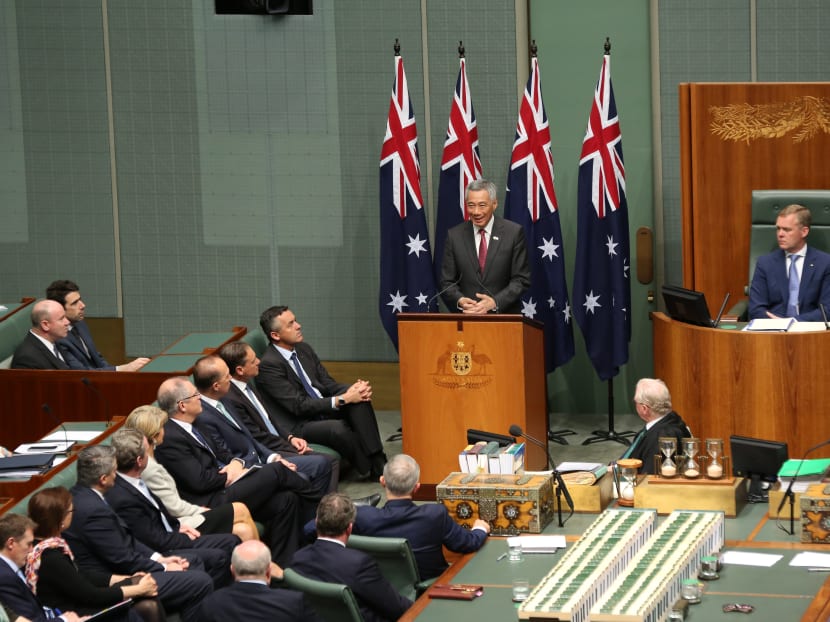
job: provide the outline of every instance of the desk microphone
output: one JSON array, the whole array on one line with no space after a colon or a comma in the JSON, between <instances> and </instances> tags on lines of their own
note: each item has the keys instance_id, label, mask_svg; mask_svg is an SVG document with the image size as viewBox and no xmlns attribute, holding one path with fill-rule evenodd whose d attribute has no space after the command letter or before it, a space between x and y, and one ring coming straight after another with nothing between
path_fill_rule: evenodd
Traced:
<instances>
[{"instance_id":1,"label":"desk microphone","mask_svg":"<svg viewBox=\"0 0 830 622\"><path fill-rule=\"evenodd\" d=\"M106 397L95 385L88 377L82 377L81 382L94 393L103 404L104 406L107 427L110 427L112 423L111 409L109 401Z\"/></svg>"},{"instance_id":2,"label":"desk microphone","mask_svg":"<svg viewBox=\"0 0 830 622\"><path fill-rule=\"evenodd\" d=\"M780 502L776 514L776 519L779 521L780 513L787 499L789 499L790 511L790 528L789 535L794 535L794 498L793 487L804 461L809 454L820 448L830 444L830 439L829 439L808 449L804 454L798 465L794 474L789 483L785 493ZM779 528L786 532L786 530L779 524Z\"/></svg>"},{"instance_id":3,"label":"desk microphone","mask_svg":"<svg viewBox=\"0 0 830 622\"><path fill-rule=\"evenodd\" d=\"M823 303L819 303L819 306L826 330L830 330L830 325L828 322L828 317L824 306Z\"/></svg>"},{"instance_id":4,"label":"desk microphone","mask_svg":"<svg viewBox=\"0 0 830 622\"><path fill-rule=\"evenodd\" d=\"M64 424L53 412L51 408L48 403L43 403L41 407L42 411L54 422L63 430L64 436L64 441L67 447L69 446L68 435L67 429ZM68 454L68 449L64 452Z\"/></svg>"},{"instance_id":5,"label":"desk microphone","mask_svg":"<svg viewBox=\"0 0 830 622\"><path fill-rule=\"evenodd\" d=\"M463 274L459 274L458 278L454 281L428 299L427 304L427 312L429 312L431 306L434 301L439 298L442 294L446 292L452 287L456 286L463 278Z\"/></svg>"},{"instance_id":6,"label":"desk microphone","mask_svg":"<svg viewBox=\"0 0 830 622\"><path fill-rule=\"evenodd\" d=\"M522 428L516 424L512 424L509 429L509 434L513 436L523 437L544 450L546 454L549 466L557 483L557 488L564 496L572 512L574 511L574 505L566 485L554 463L547 444L523 432ZM560 510L559 518L560 528L563 524L561 517L561 504L559 510Z\"/></svg>"}]
</instances>

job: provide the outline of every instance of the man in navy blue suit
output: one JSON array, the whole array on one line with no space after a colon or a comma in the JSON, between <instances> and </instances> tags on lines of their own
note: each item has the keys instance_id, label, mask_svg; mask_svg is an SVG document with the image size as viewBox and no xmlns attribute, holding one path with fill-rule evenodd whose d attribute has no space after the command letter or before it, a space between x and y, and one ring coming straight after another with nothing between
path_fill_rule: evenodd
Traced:
<instances>
[{"instance_id":1,"label":"man in navy blue suit","mask_svg":"<svg viewBox=\"0 0 830 622\"><path fill-rule=\"evenodd\" d=\"M235 580L233 585L216 591L202 603L201 622L224 622L235 619L247 622L271 622L275 620L297 620L310 621L319 619L314 611L306 605L302 593L286 589L270 589L271 574L270 553L264 544L257 540L250 540L239 545L234 549L231 560L231 567Z\"/></svg>"},{"instance_id":2,"label":"man in navy blue suit","mask_svg":"<svg viewBox=\"0 0 830 622\"><path fill-rule=\"evenodd\" d=\"M294 555L289 567L301 575L321 581L348 585L354 593L365 622L379 622L385 620L397 620L412 605L411 601L400 594L381 574L377 563L365 552L345 547L352 530L356 512L355 506L347 496L339 493L329 493L321 500L317 512L316 528L318 537L314 543L297 551Z\"/></svg>"},{"instance_id":3,"label":"man in navy blue suit","mask_svg":"<svg viewBox=\"0 0 830 622\"><path fill-rule=\"evenodd\" d=\"M111 446L93 445L82 449L77 458L77 483L72 489L74 514L72 524L63 534L75 556L75 562L82 571L86 569L119 574L131 575L140 571L151 573L158 585L158 596L167 612L179 611L185 622L198 621L198 604L213 591L212 579L202 569L201 559L197 556L164 555L138 540L127 525L104 499L104 494L113 487L116 479L116 463L114 450Z\"/></svg>"},{"instance_id":4,"label":"man in navy blue suit","mask_svg":"<svg viewBox=\"0 0 830 622\"><path fill-rule=\"evenodd\" d=\"M148 463L148 442L144 434L134 429L122 428L113 434L111 443L115 451L117 466L117 475L114 486L106 492L105 499L116 512L127 524L139 540L150 547L165 554L198 554L214 581L215 588L230 584L230 557L234 547L241 541L234 534L200 534L196 529L183 525L169 513L161 500L152 493L140 477Z\"/></svg>"},{"instance_id":5,"label":"man in navy blue suit","mask_svg":"<svg viewBox=\"0 0 830 622\"><path fill-rule=\"evenodd\" d=\"M797 321L823 321L820 305L830 314L830 255L808 246L806 241L811 223L811 211L804 206L793 204L787 206L780 211L776 221L776 226L778 249L760 257L757 261L750 289L749 304L749 319L764 318L794 317Z\"/></svg>"},{"instance_id":6,"label":"man in navy blue suit","mask_svg":"<svg viewBox=\"0 0 830 622\"><path fill-rule=\"evenodd\" d=\"M18 614L33 622L44 622L48 619L58 618L70 622L78 622L79 616L73 612L61 612L43 607L29 587L21 570L25 565L27 556L33 547L33 532L35 525L33 521L27 517L19 514L10 513L0 518L0 601Z\"/></svg>"},{"instance_id":7,"label":"man in navy blue suit","mask_svg":"<svg viewBox=\"0 0 830 622\"><path fill-rule=\"evenodd\" d=\"M81 297L78 285L72 281L66 280L56 280L48 286L45 297L62 305L70 322L69 332L67 336L59 341L58 345L64 358L71 369L90 370L123 371L137 371L151 359L141 357L122 365L116 366L110 365L96 347L89 329L84 319L85 313L85 304Z\"/></svg>"},{"instance_id":8,"label":"man in navy blue suit","mask_svg":"<svg viewBox=\"0 0 830 622\"><path fill-rule=\"evenodd\" d=\"M381 508L369 507L358 507L353 530L354 534L378 537L406 538L410 544L417 562L421 579L428 579L439 576L448 566L442 547L458 553L468 553L476 551L484 544L491 529L489 523L480 519L476 520L472 529L468 530L455 522L442 504L428 503L418 505L413 502L413 496L419 488L420 467L413 458L405 454L397 454L387 462L380 482L386 490L387 503ZM314 524L308 523L305 528L306 536L313 536Z\"/></svg>"}]
</instances>

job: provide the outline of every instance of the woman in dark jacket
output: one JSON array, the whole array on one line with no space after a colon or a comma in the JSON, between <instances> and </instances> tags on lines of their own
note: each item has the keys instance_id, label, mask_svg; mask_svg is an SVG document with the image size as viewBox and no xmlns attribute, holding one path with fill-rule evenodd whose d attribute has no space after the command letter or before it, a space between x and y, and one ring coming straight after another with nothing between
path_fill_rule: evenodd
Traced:
<instances>
[{"instance_id":1,"label":"woman in dark jacket","mask_svg":"<svg viewBox=\"0 0 830 622\"><path fill-rule=\"evenodd\" d=\"M53 608L76 611L80 615L92 614L128 598L139 599L120 619L141 622L157 622L165 619L163 608L157 599L157 585L151 574L139 573L133 576L111 575L94 572L80 572L74 562L73 553L61 534L72 523L73 501L70 491L63 487L45 488L31 497L28 507L29 517L36 522L35 535L37 542L27 559L25 571L27 582L43 604Z\"/></svg>"}]
</instances>

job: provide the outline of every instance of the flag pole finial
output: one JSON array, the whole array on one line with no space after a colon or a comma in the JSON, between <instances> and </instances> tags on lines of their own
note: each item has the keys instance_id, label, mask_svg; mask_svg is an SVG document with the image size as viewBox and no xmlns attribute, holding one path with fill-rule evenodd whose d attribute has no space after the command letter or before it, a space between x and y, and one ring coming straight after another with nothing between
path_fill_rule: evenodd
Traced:
<instances>
[{"instance_id":1,"label":"flag pole finial","mask_svg":"<svg viewBox=\"0 0 830 622\"><path fill-rule=\"evenodd\" d=\"M606 37L606 39L604 45L604 51L605 55L610 55L611 45L610 41L610 37Z\"/></svg>"},{"instance_id":2,"label":"flag pole finial","mask_svg":"<svg viewBox=\"0 0 830 622\"><path fill-rule=\"evenodd\" d=\"M398 37L395 39L394 50L395 56L400 56L400 52L401 48Z\"/></svg>"},{"instance_id":3,"label":"flag pole finial","mask_svg":"<svg viewBox=\"0 0 830 622\"><path fill-rule=\"evenodd\" d=\"M532 58L536 58L537 56L538 47L537 47L535 39L533 39L531 43L530 49L531 55Z\"/></svg>"},{"instance_id":4,"label":"flag pole finial","mask_svg":"<svg viewBox=\"0 0 830 622\"><path fill-rule=\"evenodd\" d=\"M459 57L460 58L465 58L465 49L462 41L459 41L458 51Z\"/></svg>"}]
</instances>

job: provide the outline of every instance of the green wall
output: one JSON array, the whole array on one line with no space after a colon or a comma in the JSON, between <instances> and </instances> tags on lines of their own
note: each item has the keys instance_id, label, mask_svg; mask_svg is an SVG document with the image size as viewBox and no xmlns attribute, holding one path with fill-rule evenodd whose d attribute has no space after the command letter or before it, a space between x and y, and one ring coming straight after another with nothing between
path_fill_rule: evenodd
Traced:
<instances>
[{"instance_id":1,"label":"green wall","mask_svg":"<svg viewBox=\"0 0 830 622\"><path fill-rule=\"evenodd\" d=\"M418 124L423 186L428 217L432 224L440 158L457 67L457 41L464 40L485 172L503 189L524 75L517 76L517 65L526 66L528 41L516 41L517 21L537 40L546 106L551 122L558 192L570 280L573 272L577 162L606 36L612 40L612 74L623 135L632 241L637 226L653 226L664 261L656 265L657 277L677 283L681 275L677 84L688 80L826 80L830 62L821 45L830 26L830 5L816 0L585 0L530 0L526 5L497 0L315 0L313 17L214 16L211 0L5 0L0 11L0 300L41 293L50 280L69 277L80 283L90 316L125 316L127 353L148 356L187 331L224 329L237 324L255 326L260 310L278 302L294 307L307 337L326 359L391 361L397 358L377 318L378 250L378 161L392 83L394 38L400 39ZM548 378L555 411L606 412L606 393L587 361L577 332L578 358ZM617 411L630 411L629 396L637 377L652 374L648 292L659 284L639 285L633 273L633 329L630 362L615 380Z\"/></svg>"}]
</instances>

